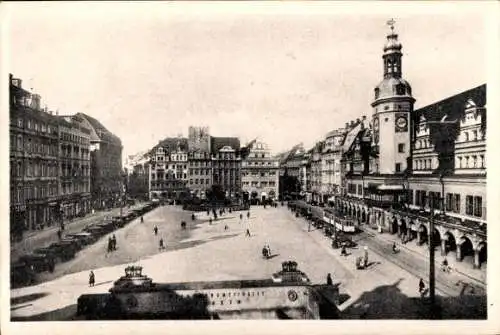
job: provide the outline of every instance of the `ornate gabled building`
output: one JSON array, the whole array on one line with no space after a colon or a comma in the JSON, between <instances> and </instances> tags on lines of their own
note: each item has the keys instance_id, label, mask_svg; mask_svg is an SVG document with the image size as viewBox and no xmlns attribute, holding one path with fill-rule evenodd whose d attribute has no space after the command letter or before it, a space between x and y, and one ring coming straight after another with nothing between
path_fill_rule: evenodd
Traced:
<instances>
[{"instance_id":1,"label":"ornate gabled building","mask_svg":"<svg viewBox=\"0 0 500 335\"><path fill-rule=\"evenodd\" d=\"M384 78L376 88L371 124L361 122L347 133L343 147L344 188L341 197L337 197L335 205L341 213L347 215L357 226L370 225L384 233L399 234L404 241L413 241L419 245L427 244L430 233L443 256L452 253L458 262L467 259L476 269L486 263L486 85L482 85L419 109L413 110L414 100L409 83L402 78L401 45L392 27L383 53ZM430 219L434 222L434 231L430 231Z\"/></svg>"},{"instance_id":2,"label":"ornate gabled building","mask_svg":"<svg viewBox=\"0 0 500 335\"><path fill-rule=\"evenodd\" d=\"M159 142L150 152L149 175L149 195L151 200L182 200L189 194L187 186L189 180L188 169L188 139L181 137L176 138L167 138Z\"/></svg>"}]
</instances>

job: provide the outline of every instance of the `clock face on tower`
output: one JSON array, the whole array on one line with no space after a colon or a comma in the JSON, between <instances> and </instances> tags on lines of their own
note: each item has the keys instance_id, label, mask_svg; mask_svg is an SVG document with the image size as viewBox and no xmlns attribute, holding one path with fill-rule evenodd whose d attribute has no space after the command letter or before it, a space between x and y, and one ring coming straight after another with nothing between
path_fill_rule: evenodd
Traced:
<instances>
[{"instance_id":1,"label":"clock face on tower","mask_svg":"<svg viewBox=\"0 0 500 335\"><path fill-rule=\"evenodd\" d=\"M408 129L408 120L406 115L402 114L400 115L396 115L395 123L396 127L396 132L406 132Z\"/></svg>"}]
</instances>

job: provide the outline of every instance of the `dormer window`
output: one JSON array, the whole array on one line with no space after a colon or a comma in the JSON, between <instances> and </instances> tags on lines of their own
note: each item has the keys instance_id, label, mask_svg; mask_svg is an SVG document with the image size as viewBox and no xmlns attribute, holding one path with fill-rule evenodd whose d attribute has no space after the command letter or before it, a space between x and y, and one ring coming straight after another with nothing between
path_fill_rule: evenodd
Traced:
<instances>
[{"instance_id":1,"label":"dormer window","mask_svg":"<svg viewBox=\"0 0 500 335\"><path fill-rule=\"evenodd\" d=\"M401 84L397 84L399 85L396 85L396 94L399 95L404 95L405 93L405 85Z\"/></svg>"},{"instance_id":2,"label":"dormer window","mask_svg":"<svg viewBox=\"0 0 500 335\"><path fill-rule=\"evenodd\" d=\"M474 130L473 133L473 140L476 141L478 140L478 134L477 130Z\"/></svg>"},{"instance_id":3,"label":"dormer window","mask_svg":"<svg viewBox=\"0 0 500 335\"><path fill-rule=\"evenodd\" d=\"M464 134L465 138L465 141L468 142L469 140L469 136L468 132L465 132L465 136Z\"/></svg>"}]
</instances>

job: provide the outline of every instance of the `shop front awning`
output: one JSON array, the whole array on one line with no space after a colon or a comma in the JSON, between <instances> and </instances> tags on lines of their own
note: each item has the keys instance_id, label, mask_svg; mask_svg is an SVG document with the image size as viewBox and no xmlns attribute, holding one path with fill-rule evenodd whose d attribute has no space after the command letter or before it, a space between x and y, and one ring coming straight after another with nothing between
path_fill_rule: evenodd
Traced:
<instances>
[{"instance_id":1,"label":"shop front awning","mask_svg":"<svg viewBox=\"0 0 500 335\"><path fill-rule=\"evenodd\" d=\"M400 191L404 190L404 189L403 185L398 185L382 184L377 187L378 190L383 191Z\"/></svg>"}]
</instances>

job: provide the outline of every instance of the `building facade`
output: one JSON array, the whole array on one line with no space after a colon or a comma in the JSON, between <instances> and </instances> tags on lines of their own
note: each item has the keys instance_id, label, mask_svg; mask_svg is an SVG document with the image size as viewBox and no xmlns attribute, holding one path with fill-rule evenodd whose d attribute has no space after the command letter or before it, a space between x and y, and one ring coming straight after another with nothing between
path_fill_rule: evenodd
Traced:
<instances>
[{"instance_id":1,"label":"building facade","mask_svg":"<svg viewBox=\"0 0 500 335\"><path fill-rule=\"evenodd\" d=\"M212 178L213 174L212 167L212 160L210 152L198 151L190 151L188 155L189 165L189 171L188 175L189 181L188 188L190 189L192 196L202 199L206 199L206 194L208 189L212 188Z\"/></svg>"},{"instance_id":2,"label":"building facade","mask_svg":"<svg viewBox=\"0 0 500 335\"><path fill-rule=\"evenodd\" d=\"M112 208L122 204L124 193L124 186L126 178L122 166L122 148L121 140L102 125L99 121L92 117L83 113L79 113L75 115L81 119L82 123L85 127L90 129L90 155L91 167L90 171L91 178L90 189L92 201L92 208L97 209Z\"/></svg>"},{"instance_id":3,"label":"building facade","mask_svg":"<svg viewBox=\"0 0 500 335\"><path fill-rule=\"evenodd\" d=\"M179 137L177 138L169 138L165 139L152 149L150 153L149 176L149 193L150 199L169 200L181 200L185 198L189 192L187 186L189 180L187 140L186 138Z\"/></svg>"},{"instance_id":4,"label":"building facade","mask_svg":"<svg viewBox=\"0 0 500 335\"><path fill-rule=\"evenodd\" d=\"M10 116L10 217L11 237L18 239L22 238L22 231L38 229L52 225L60 219L60 207L58 189L58 147L59 139L57 118L40 107L41 99L39 95L30 93L22 87L22 80L10 75Z\"/></svg>"},{"instance_id":5,"label":"building facade","mask_svg":"<svg viewBox=\"0 0 500 335\"><path fill-rule=\"evenodd\" d=\"M72 116L58 116L59 126L59 179L58 188L61 199L61 210L64 219L71 219L77 216L83 216L91 212L90 177L90 129L86 127L83 119L76 115Z\"/></svg>"},{"instance_id":6,"label":"building facade","mask_svg":"<svg viewBox=\"0 0 500 335\"><path fill-rule=\"evenodd\" d=\"M241 158L237 150L230 146L224 146L212 155L213 179L213 185L220 185L222 189L226 194L226 197L231 198L238 197L241 193Z\"/></svg>"},{"instance_id":7,"label":"building facade","mask_svg":"<svg viewBox=\"0 0 500 335\"><path fill-rule=\"evenodd\" d=\"M241 170L242 188L243 192L246 192L250 199L258 199L259 201L272 200L277 200L279 196L279 161L272 157L270 149L266 143L259 141L253 141L248 147L248 153L246 157L242 162Z\"/></svg>"},{"instance_id":8,"label":"building facade","mask_svg":"<svg viewBox=\"0 0 500 335\"><path fill-rule=\"evenodd\" d=\"M371 124L358 123L344 138L345 193L336 199L336 207L359 225L370 225L385 233L399 234L404 240L428 246L430 235L434 241L434 247L440 249L442 255L453 255L454 260L470 262L476 268L484 266L486 258L486 85L471 89L417 110L413 109L414 99L408 82L402 79L401 46L393 30L388 36L383 55L384 75L383 81L376 87ZM434 222L434 230L430 231L430 220Z\"/></svg>"},{"instance_id":9,"label":"building facade","mask_svg":"<svg viewBox=\"0 0 500 335\"><path fill-rule=\"evenodd\" d=\"M149 199L149 158L146 152L140 152L134 155L128 155L128 156L125 162L125 171L127 176L126 187L126 192L129 197L134 199L147 200Z\"/></svg>"},{"instance_id":10,"label":"building facade","mask_svg":"<svg viewBox=\"0 0 500 335\"><path fill-rule=\"evenodd\" d=\"M211 137L211 142L210 146L211 150L212 168L212 184L220 186L228 198L234 198L241 195L241 167L240 142L238 138L234 137Z\"/></svg>"}]
</instances>

